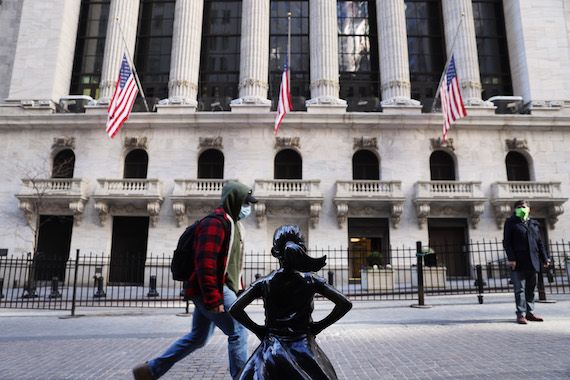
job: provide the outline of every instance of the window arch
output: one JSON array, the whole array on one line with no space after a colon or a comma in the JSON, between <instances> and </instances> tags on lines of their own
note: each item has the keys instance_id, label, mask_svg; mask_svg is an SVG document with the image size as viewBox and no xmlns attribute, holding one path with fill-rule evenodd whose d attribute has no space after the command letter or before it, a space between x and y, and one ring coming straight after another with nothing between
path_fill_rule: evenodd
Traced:
<instances>
[{"instance_id":1,"label":"window arch","mask_svg":"<svg viewBox=\"0 0 570 380\"><path fill-rule=\"evenodd\" d=\"M510 151L507 155L505 160L507 173L507 177L508 181L530 181L530 173L528 161L524 155L520 153L515 151Z\"/></svg>"},{"instance_id":2,"label":"window arch","mask_svg":"<svg viewBox=\"0 0 570 380\"><path fill-rule=\"evenodd\" d=\"M352 159L353 180L379 180L380 176L379 161L377 157L373 152L366 150L360 150L355 152Z\"/></svg>"},{"instance_id":3,"label":"window arch","mask_svg":"<svg viewBox=\"0 0 570 380\"><path fill-rule=\"evenodd\" d=\"M216 149L208 149L200 154L198 161L198 178L213 179L223 179L224 163L224 156L222 152Z\"/></svg>"},{"instance_id":4,"label":"window arch","mask_svg":"<svg viewBox=\"0 0 570 380\"><path fill-rule=\"evenodd\" d=\"M277 153L274 160L274 179L302 179L302 159L299 153L294 150L290 149L286 149Z\"/></svg>"},{"instance_id":5,"label":"window arch","mask_svg":"<svg viewBox=\"0 0 570 380\"><path fill-rule=\"evenodd\" d=\"M73 178L75 160L75 156L74 152L70 149L65 149L56 154L53 160L52 174L52 178Z\"/></svg>"},{"instance_id":6,"label":"window arch","mask_svg":"<svg viewBox=\"0 0 570 380\"><path fill-rule=\"evenodd\" d=\"M148 160L148 156L145 150L139 149L135 149L128 153L125 158L124 173L124 178L147 178Z\"/></svg>"},{"instance_id":7,"label":"window arch","mask_svg":"<svg viewBox=\"0 0 570 380\"><path fill-rule=\"evenodd\" d=\"M456 180L455 171L455 165L453 157L448 153L444 151L439 150L433 152L430 157L430 170L431 180Z\"/></svg>"}]
</instances>

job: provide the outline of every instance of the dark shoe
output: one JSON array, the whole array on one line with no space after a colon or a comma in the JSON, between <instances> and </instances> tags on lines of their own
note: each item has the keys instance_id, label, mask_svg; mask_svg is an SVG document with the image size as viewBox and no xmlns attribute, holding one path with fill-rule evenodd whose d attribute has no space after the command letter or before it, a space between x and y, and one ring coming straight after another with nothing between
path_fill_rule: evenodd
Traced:
<instances>
[{"instance_id":1,"label":"dark shoe","mask_svg":"<svg viewBox=\"0 0 570 380\"><path fill-rule=\"evenodd\" d=\"M518 316L516 321L517 321L518 324L526 324L528 323L526 318L523 316Z\"/></svg>"},{"instance_id":2,"label":"dark shoe","mask_svg":"<svg viewBox=\"0 0 570 380\"><path fill-rule=\"evenodd\" d=\"M135 380L153 380L157 379L154 376L150 367L146 362L135 367L132 372Z\"/></svg>"},{"instance_id":3,"label":"dark shoe","mask_svg":"<svg viewBox=\"0 0 570 380\"><path fill-rule=\"evenodd\" d=\"M526 315L526 319L529 321L538 322L543 322L544 320L543 318L535 315L531 313L527 313Z\"/></svg>"}]
</instances>

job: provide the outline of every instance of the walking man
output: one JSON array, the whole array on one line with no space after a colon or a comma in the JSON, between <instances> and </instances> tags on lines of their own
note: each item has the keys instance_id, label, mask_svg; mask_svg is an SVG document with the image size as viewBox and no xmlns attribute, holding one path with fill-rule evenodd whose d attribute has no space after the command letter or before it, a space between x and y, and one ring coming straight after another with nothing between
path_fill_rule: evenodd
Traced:
<instances>
[{"instance_id":1,"label":"walking man","mask_svg":"<svg viewBox=\"0 0 570 380\"><path fill-rule=\"evenodd\" d=\"M540 235L539 223L535 220L529 218L530 208L526 200L520 200L514 203L515 210L513 215L505 221L503 245L507 255L507 263L511 269L511 278L514 288L516 307L517 323L526 324L530 321L542 322L544 319L534 314L534 306L535 290L537 282L537 274L541 269L541 264L547 267L550 262Z\"/></svg>"},{"instance_id":2,"label":"walking man","mask_svg":"<svg viewBox=\"0 0 570 380\"><path fill-rule=\"evenodd\" d=\"M247 352L247 330L230 316L228 310L236 299L236 295L243 287L241 276L243 264L243 249L242 230L238 221L248 216L251 211L251 204L257 202L250 188L237 181L230 181L223 186L221 198L222 204L200 222L195 231L195 269L189 279L186 294L194 303L192 330L174 342L162 355L134 368L133 375L136 380L148 380L160 378L177 362L207 343L217 326L228 338L229 371L233 379L237 378L248 357Z\"/></svg>"}]
</instances>

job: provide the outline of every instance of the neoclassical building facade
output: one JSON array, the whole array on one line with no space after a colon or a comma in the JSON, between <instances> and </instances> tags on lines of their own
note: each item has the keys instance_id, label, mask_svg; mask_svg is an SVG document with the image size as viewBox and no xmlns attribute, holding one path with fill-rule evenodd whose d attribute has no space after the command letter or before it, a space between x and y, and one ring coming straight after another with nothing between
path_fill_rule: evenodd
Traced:
<instances>
[{"instance_id":1,"label":"neoclassical building facade","mask_svg":"<svg viewBox=\"0 0 570 380\"><path fill-rule=\"evenodd\" d=\"M142 257L171 252L184 227L216 206L224 180L237 179L252 187L259 201L246 223L248 252L268 251L274 229L284 223L300 224L311 247L358 247L368 250L387 250L391 246L414 246L415 241L440 242L447 237L460 242L502 239L502 225L516 199L528 199L547 239L558 240L569 238L570 218L564 211L570 189L570 0L371 0L367 1L321 0L290 1L140 0L5 0L0 3L0 175L0 246L14 256L38 250L68 257L75 249L120 257L133 253ZM140 96L128 121L113 140L105 135L106 107L116 85L120 60L128 53L137 70L149 108L148 113ZM434 98L445 63L454 54L468 116L452 127L447 141L441 142L442 117ZM291 15L290 65L293 112L287 114L277 137L273 132L277 95L287 51L288 11Z\"/></svg>"}]
</instances>

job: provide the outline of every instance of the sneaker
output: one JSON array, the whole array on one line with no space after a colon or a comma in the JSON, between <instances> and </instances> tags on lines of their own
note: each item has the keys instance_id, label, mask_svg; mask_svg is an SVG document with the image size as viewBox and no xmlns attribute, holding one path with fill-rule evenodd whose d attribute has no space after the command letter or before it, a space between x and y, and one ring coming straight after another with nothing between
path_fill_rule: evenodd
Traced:
<instances>
[{"instance_id":1,"label":"sneaker","mask_svg":"<svg viewBox=\"0 0 570 380\"><path fill-rule=\"evenodd\" d=\"M132 370L133 374L135 380L154 380L156 379L152 372L151 368L150 367L147 363L144 363L137 366Z\"/></svg>"},{"instance_id":2,"label":"sneaker","mask_svg":"<svg viewBox=\"0 0 570 380\"><path fill-rule=\"evenodd\" d=\"M529 321L539 322L543 322L545 320L542 317L535 315L531 313L527 313L526 315L526 319Z\"/></svg>"},{"instance_id":3,"label":"sneaker","mask_svg":"<svg viewBox=\"0 0 570 380\"><path fill-rule=\"evenodd\" d=\"M526 318L525 317L521 315L522 316L518 316L516 322L519 324L526 324L528 323Z\"/></svg>"}]
</instances>

